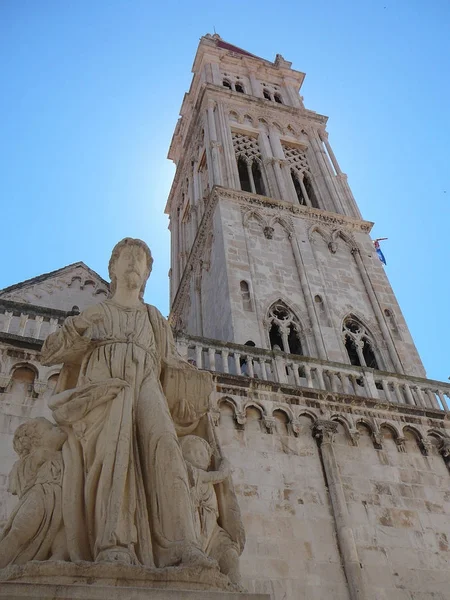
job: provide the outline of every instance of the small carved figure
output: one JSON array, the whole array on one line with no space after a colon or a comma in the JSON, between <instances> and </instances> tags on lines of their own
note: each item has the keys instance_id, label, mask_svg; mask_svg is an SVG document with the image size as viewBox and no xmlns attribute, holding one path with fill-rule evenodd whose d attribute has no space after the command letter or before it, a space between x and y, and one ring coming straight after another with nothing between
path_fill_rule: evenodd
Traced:
<instances>
[{"instance_id":1,"label":"small carved figure","mask_svg":"<svg viewBox=\"0 0 450 600\"><path fill-rule=\"evenodd\" d=\"M65 560L67 556L65 537L62 527L62 514L61 489L63 469L61 448L67 437L63 431L45 418L30 419L16 430L13 441L14 449L20 458L14 465L10 474L8 491L19 497L19 502L6 524L0 538L0 569L12 564L23 564L31 560Z\"/></svg>"},{"instance_id":2,"label":"small carved figure","mask_svg":"<svg viewBox=\"0 0 450 600\"><path fill-rule=\"evenodd\" d=\"M232 539L231 535L218 525L219 511L218 500L216 494L215 485L223 482L229 478L231 473L230 466L226 459L221 459L219 469L212 471L208 471L213 453L211 445L203 438L193 435L187 435L180 440L182 450L188 469L195 520L198 538L202 549L206 555L216 560L222 573L228 575L232 583L240 586L239 557L240 553L239 544Z\"/></svg>"}]
</instances>

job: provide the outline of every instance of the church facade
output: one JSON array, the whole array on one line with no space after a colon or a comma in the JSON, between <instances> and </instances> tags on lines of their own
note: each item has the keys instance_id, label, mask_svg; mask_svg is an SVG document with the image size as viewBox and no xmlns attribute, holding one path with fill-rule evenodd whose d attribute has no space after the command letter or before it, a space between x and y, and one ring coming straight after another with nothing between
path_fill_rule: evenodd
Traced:
<instances>
[{"instance_id":1,"label":"church facade","mask_svg":"<svg viewBox=\"0 0 450 600\"><path fill-rule=\"evenodd\" d=\"M372 223L364 221L328 140L325 117L305 108L299 92L305 76L279 55L270 63L228 43L215 34L202 37L194 60L192 84L184 99L168 155L177 168L167 205L171 231L170 316L180 353L193 364L214 374L215 390L210 399L210 411L224 455L229 459L247 536L241 567L245 587L251 592L269 593L274 600L314 599L361 600L443 600L450 597L450 461L450 429L448 423L449 384L429 380L370 237ZM109 284L81 262L0 290L0 525L16 502L7 490L7 475L14 461L12 433L27 418L49 414L46 403L56 384L59 369L41 366L38 353L46 336L60 326L64 318L108 297Z\"/></svg>"}]
</instances>

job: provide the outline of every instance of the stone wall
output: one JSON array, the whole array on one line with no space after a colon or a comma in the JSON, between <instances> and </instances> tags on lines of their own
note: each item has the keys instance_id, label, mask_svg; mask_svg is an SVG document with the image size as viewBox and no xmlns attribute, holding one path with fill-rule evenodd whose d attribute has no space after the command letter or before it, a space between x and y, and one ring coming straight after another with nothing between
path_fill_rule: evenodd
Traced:
<instances>
[{"instance_id":1,"label":"stone wall","mask_svg":"<svg viewBox=\"0 0 450 600\"><path fill-rule=\"evenodd\" d=\"M245 583L250 591L272 593L274 600L349 598L377 600L443 600L449 597L450 479L442 452L446 453L448 427L440 411L424 417L418 410L395 406L381 410L373 401L297 391L293 393L253 381L244 387L236 378L221 378L213 403L224 453L233 465L233 475L247 533L247 542L242 561ZM359 595L351 595L352 585L359 588Z\"/></svg>"}]
</instances>

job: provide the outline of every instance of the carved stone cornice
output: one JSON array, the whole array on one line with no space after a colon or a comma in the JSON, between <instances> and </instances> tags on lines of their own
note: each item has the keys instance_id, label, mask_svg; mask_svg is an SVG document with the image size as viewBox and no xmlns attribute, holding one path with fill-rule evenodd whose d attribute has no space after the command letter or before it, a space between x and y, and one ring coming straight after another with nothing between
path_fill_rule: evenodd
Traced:
<instances>
[{"instance_id":1,"label":"carved stone cornice","mask_svg":"<svg viewBox=\"0 0 450 600\"><path fill-rule=\"evenodd\" d=\"M336 421L324 420L317 420L313 426L313 435L320 445L327 443L331 443L334 441L334 437L337 432L338 427L338 423Z\"/></svg>"},{"instance_id":2,"label":"carved stone cornice","mask_svg":"<svg viewBox=\"0 0 450 600\"><path fill-rule=\"evenodd\" d=\"M215 186L215 190L219 197L229 199L247 206L258 206L267 209L274 209L278 211L300 216L314 222L318 222L345 228L348 230L369 233L374 223L366 221L310 207L290 203L268 197L232 189Z\"/></svg>"}]
</instances>

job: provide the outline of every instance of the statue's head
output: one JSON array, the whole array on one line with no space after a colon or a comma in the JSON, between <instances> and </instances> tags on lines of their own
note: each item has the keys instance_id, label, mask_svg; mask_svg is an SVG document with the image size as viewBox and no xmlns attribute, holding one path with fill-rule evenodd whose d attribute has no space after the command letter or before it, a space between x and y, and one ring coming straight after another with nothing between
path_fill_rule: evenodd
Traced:
<instances>
[{"instance_id":1,"label":"statue's head","mask_svg":"<svg viewBox=\"0 0 450 600\"><path fill-rule=\"evenodd\" d=\"M188 435L180 438L180 443L184 459L193 466L203 470L207 470L211 461L213 451L209 443L204 439L198 436L192 435Z\"/></svg>"},{"instance_id":2,"label":"statue's head","mask_svg":"<svg viewBox=\"0 0 450 600\"><path fill-rule=\"evenodd\" d=\"M130 289L137 288L140 290L140 297L142 298L145 290L145 286L152 269L153 259L149 248L146 243L141 240L132 238L125 238L116 244L112 252L108 268L111 281L111 292L114 296L117 286L117 282L120 278Z\"/></svg>"},{"instance_id":3,"label":"statue's head","mask_svg":"<svg viewBox=\"0 0 450 600\"><path fill-rule=\"evenodd\" d=\"M53 424L44 417L40 417L31 419L21 425L16 429L13 440L13 445L14 449L20 458L24 458L35 450L41 448L51 449L56 451L60 450L67 437L66 433L57 426Z\"/></svg>"}]
</instances>

